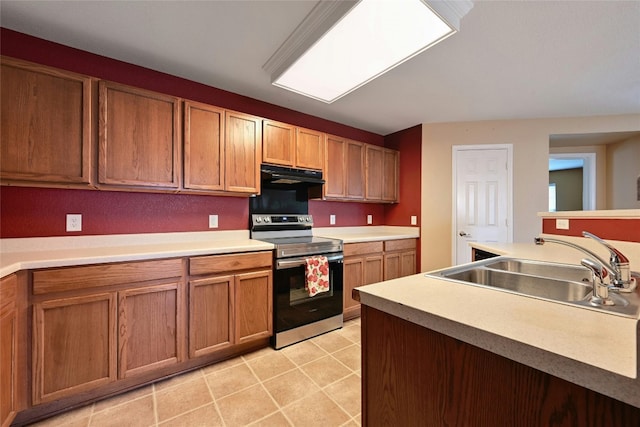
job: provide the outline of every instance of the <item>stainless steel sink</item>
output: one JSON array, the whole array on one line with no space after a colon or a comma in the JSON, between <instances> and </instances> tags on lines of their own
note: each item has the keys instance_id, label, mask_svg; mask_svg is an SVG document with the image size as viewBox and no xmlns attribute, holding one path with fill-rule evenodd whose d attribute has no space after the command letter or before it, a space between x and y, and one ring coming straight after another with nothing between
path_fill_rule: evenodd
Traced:
<instances>
[{"instance_id":1,"label":"stainless steel sink","mask_svg":"<svg viewBox=\"0 0 640 427\"><path fill-rule=\"evenodd\" d=\"M591 279L591 272L586 268L576 265L541 262L531 260L511 259L503 259L501 260L486 264L486 268L501 270L556 279L590 283Z\"/></svg>"},{"instance_id":2,"label":"stainless steel sink","mask_svg":"<svg viewBox=\"0 0 640 427\"><path fill-rule=\"evenodd\" d=\"M591 275L589 270L582 266L520 259L501 256L485 260L435 271L425 275L470 285L478 286L519 295L587 308L613 314L636 318L640 310L640 299L636 293L628 293L621 295L610 291L609 294L616 304L612 306L593 305L590 301L592 293Z\"/></svg>"},{"instance_id":3,"label":"stainless steel sink","mask_svg":"<svg viewBox=\"0 0 640 427\"><path fill-rule=\"evenodd\" d=\"M465 282L469 282L481 285L499 288L510 291L531 296L560 301L577 301L582 300L590 294L592 289L591 285L578 282L552 279L544 277L521 274L515 274L510 272L494 270L486 268L475 268L469 270L443 275L444 277Z\"/></svg>"}]
</instances>

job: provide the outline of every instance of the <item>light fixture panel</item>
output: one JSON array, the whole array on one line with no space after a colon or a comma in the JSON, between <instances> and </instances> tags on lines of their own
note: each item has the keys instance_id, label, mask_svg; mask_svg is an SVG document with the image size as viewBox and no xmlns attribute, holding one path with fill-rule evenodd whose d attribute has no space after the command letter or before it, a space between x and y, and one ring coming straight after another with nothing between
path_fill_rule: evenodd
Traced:
<instances>
[{"instance_id":1,"label":"light fixture panel","mask_svg":"<svg viewBox=\"0 0 640 427\"><path fill-rule=\"evenodd\" d=\"M333 102L416 55L456 32L456 28L446 22L421 0L361 0L340 19L307 50L287 67L280 67L273 81L274 85L329 103Z\"/></svg>"}]
</instances>

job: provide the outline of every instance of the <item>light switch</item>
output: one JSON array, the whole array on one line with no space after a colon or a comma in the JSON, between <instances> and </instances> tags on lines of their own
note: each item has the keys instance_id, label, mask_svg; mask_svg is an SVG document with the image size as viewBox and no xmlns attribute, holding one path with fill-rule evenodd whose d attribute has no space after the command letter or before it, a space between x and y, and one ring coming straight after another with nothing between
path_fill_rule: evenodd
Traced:
<instances>
[{"instance_id":1,"label":"light switch","mask_svg":"<svg viewBox=\"0 0 640 427\"><path fill-rule=\"evenodd\" d=\"M335 225L336 221L336 216L332 214L330 216L330 225Z\"/></svg>"},{"instance_id":2,"label":"light switch","mask_svg":"<svg viewBox=\"0 0 640 427\"><path fill-rule=\"evenodd\" d=\"M562 219L558 218L556 220L556 229L568 230L569 228L569 219L567 218Z\"/></svg>"},{"instance_id":3,"label":"light switch","mask_svg":"<svg viewBox=\"0 0 640 427\"><path fill-rule=\"evenodd\" d=\"M417 216L411 216L410 221L411 225L417 225Z\"/></svg>"},{"instance_id":4,"label":"light switch","mask_svg":"<svg viewBox=\"0 0 640 427\"><path fill-rule=\"evenodd\" d=\"M218 215L212 214L213 215L209 215L209 228L218 228Z\"/></svg>"},{"instance_id":5,"label":"light switch","mask_svg":"<svg viewBox=\"0 0 640 427\"><path fill-rule=\"evenodd\" d=\"M367 224L372 224L372 215L367 215Z\"/></svg>"}]
</instances>

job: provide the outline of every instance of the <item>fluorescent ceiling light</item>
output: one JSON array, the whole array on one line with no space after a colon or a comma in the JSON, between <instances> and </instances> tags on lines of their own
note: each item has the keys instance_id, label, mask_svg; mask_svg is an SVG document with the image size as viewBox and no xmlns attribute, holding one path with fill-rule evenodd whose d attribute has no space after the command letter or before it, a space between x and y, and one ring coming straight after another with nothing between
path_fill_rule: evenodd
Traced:
<instances>
[{"instance_id":1,"label":"fluorescent ceiling light","mask_svg":"<svg viewBox=\"0 0 640 427\"><path fill-rule=\"evenodd\" d=\"M433 3L430 7L422 0L361 0L353 6L353 2L321 2L314 10L264 67L268 71L272 71L272 84L325 102L331 103L418 54L456 32L459 20L472 6L470 1L456 1L453 6L442 0ZM313 13L321 16L319 24L311 22ZM447 16L454 26L442 19L441 15ZM327 22L332 20L331 27L326 32ZM296 37L307 40L296 41Z\"/></svg>"}]
</instances>

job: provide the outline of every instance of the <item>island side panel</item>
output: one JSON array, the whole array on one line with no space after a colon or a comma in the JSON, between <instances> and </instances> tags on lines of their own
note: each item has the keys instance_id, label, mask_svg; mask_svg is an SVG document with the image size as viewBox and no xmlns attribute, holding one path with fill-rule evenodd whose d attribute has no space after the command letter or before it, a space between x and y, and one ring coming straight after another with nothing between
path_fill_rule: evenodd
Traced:
<instances>
[{"instance_id":1,"label":"island side panel","mask_svg":"<svg viewBox=\"0 0 640 427\"><path fill-rule=\"evenodd\" d=\"M490 426L503 425L534 426L546 425L563 426L640 426L640 409L484 350L372 308L362 305L362 404L363 426L394 425L411 426L440 425Z\"/></svg>"}]
</instances>

